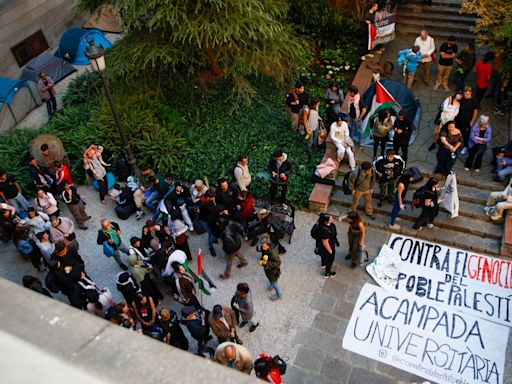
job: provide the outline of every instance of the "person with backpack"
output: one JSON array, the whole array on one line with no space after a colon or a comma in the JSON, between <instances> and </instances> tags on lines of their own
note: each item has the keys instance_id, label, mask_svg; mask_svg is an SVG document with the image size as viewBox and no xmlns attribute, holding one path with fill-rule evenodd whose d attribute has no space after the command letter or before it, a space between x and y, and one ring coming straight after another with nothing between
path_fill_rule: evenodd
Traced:
<instances>
[{"instance_id":1,"label":"person with backpack","mask_svg":"<svg viewBox=\"0 0 512 384\"><path fill-rule=\"evenodd\" d=\"M386 156L379 156L374 162L373 167L374 167L379 185L380 191L378 206L381 207L386 198L391 204L393 201L393 197L392 195L396 180L398 179L405 169L405 162L400 156L396 155L394 150L391 149L386 152Z\"/></svg>"},{"instance_id":2,"label":"person with backpack","mask_svg":"<svg viewBox=\"0 0 512 384\"><path fill-rule=\"evenodd\" d=\"M399 212L405 210L405 198L409 187L413 180L412 173L407 169L398 179L396 183L396 188L394 194L394 199L393 208L391 214L389 228L393 230L400 230L401 227L395 223L397 219Z\"/></svg>"},{"instance_id":3,"label":"person with backpack","mask_svg":"<svg viewBox=\"0 0 512 384\"><path fill-rule=\"evenodd\" d=\"M228 279L230 276L233 259L238 258L240 262L237 266L237 268L242 268L248 265L247 259L244 256L240 251L241 245L242 245L240 236L248 240L248 238L245 230L241 224L237 222L229 220L227 217L222 217L219 224L222 231L221 240L222 238L223 249L226 255L226 265L224 273L220 274L220 278L224 280Z\"/></svg>"},{"instance_id":4,"label":"person with backpack","mask_svg":"<svg viewBox=\"0 0 512 384\"><path fill-rule=\"evenodd\" d=\"M430 228L434 227L433 223L435 218L438 214L439 209L439 205L438 201L439 197L437 189L439 184L439 179L433 177L428 180L426 184L419 189L413 196L413 203L415 207L421 207L422 211L416 220L413 226L413 229L418 230L422 229L426 225Z\"/></svg>"},{"instance_id":5,"label":"person with backpack","mask_svg":"<svg viewBox=\"0 0 512 384\"><path fill-rule=\"evenodd\" d=\"M331 215L326 213L322 213L319 218L316 233L316 248L321 258L321 267L325 269L324 278L334 278L337 272L331 271L332 265L334 263L336 246L339 246L339 242L337 238L337 230Z\"/></svg>"},{"instance_id":6,"label":"person with backpack","mask_svg":"<svg viewBox=\"0 0 512 384\"><path fill-rule=\"evenodd\" d=\"M411 88L414 81L416 71L418 67L419 63L423 57L420 51L420 46L416 45L411 49L406 49L399 51L398 56L399 56L398 63L403 62L404 68L404 84L409 88Z\"/></svg>"},{"instance_id":7,"label":"person with backpack","mask_svg":"<svg viewBox=\"0 0 512 384\"><path fill-rule=\"evenodd\" d=\"M348 179L348 187L353 196L351 207L351 211L357 211L357 207L362 196L365 201L365 213L374 221L376 217L373 213L372 199L373 191L373 187L375 183L375 174L371 162L366 161L361 164L361 166L350 172Z\"/></svg>"},{"instance_id":8,"label":"person with backpack","mask_svg":"<svg viewBox=\"0 0 512 384\"><path fill-rule=\"evenodd\" d=\"M295 132L299 130L300 120L300 112L304 105L307 105L309 96L304 90L304 86L301 82L297 82L293 90L288 94L286 98L286 102L291 119L291 129Z\"/></svg>"},{"instance_id":9,"label":"person with backpack","mask_svg":"<svg viewBox=\"0 0 512 384\"><path fill-rule=\"evenodd\" d=\"M248 165L249 163L249 159L247 155L239 156L237 164L233 168L233 177L237 187L238 187L239 191L247 191L250 185L252 180L251 175L249 171Z\"/></svg>"}]
</instances>

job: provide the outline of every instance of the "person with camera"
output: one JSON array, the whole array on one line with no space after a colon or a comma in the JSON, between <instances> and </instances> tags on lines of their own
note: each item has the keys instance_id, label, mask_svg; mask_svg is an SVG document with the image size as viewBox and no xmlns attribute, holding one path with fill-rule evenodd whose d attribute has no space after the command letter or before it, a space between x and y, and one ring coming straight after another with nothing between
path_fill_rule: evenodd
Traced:
<instances>
[{"instance_id":1,"label":"person with camera","mask_svg":"<svg viewBox=\"0 0 512 384\"><path fill-rule=\"evenodd\" d=\"M293 165L288 159L288 155L281 150L283 149L278 149L271 156L268 167L271 174L269 197L270 203L274 204L276 197L277 191L280 190L280 197L279 201L283 203L286 202L286 197L288 186L288 179L289 175L293 170Z\"/></svg>"}]
</instances>

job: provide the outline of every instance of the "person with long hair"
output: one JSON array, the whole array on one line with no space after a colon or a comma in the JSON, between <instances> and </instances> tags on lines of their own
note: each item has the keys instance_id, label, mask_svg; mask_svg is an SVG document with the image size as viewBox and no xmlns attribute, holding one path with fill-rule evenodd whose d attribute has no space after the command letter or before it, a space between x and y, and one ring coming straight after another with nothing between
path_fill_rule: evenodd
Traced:
<instances>
[{"instance_id":1,"label":"person with long hair","mask_svg":"<svg viewBox=\"0 0 512 384\"><path fill-rule=\"evenodd\" d=\"M373 158L376 159L379 145L381 150L381 156L384 156L387 141L389 140L389 132L393 126L393 121L390 113L388 109L378 111L378 116L374 120L372 132L373 140L374 141L373 148Z\"/></svg>"},{"instance_id":2,"label":"person with long hair","mask_svg":"<svg viewBox=\"0 0 512 384\"><path fill-rule=\"evenodd\" d=\"M393 208L391 214L389 228L393 230L400 230L400 226L395 223L397 219L399 212L405 210L405 198L409 187L413 179L411 172L407 169L398 179L396 185L396 189L394 193L394 203Z\"/></svg>"},{"instance_id":3,"label":"person with long hair","mask_svg":"<svg viewBox=\"0 0 512 384\"><path fill-rule=\"evenodd\" d=\"M361 219L359 215L356 211L351 211L346 217L348 221L349 226L347 234L348 238L349 248L349 253L345 256L345 260L352 260L351 266L349 267L354 268L358 266L363 258L365 258L360 255L365 253L365 244L366 230L364 224Z\"/></svg>"},{"instance_id":4,"label":"person with long hair","mask_svg":"<svg viewBox=\"0 0 512 384\"><path fill-rule=\"evenodd\" d=\"M443 127L444 128L449 121L454 121L457 116L459 112L461 101L463 98L463 91L456 91L453 95L448 97L443 101L442 105L439 110L437 115L434 120L434 129L433 142L428 149L430 151L434 150L439 142L438 142L441 130L440 128Z\"/></svg>"},{"instance_id":5,"label":"person with long hair","mask_svg":"<svg viewBox=\"0 0 512 384\"><path fill-rule=\"evenodd\" d=\"M422 201L421 206L422 210L419 216L416 220L413 226L413 229L419 230L426 225L430 228L434 227L433 223L435 218L438 214L439 209L438 198L439 198L437 189L439 184L439 179L433 177L428 180L426 184L420 188L422 191Z\"/></svg>"},{"instance_id":6,"label":"person with long hair","mask_svg":"<svg viewBox=\"0 0 512 384\"><path fill-rule=\"evenodd\" d=\"M395 121L393 125L394 132L393 139L393 147L395 154L400 155L403 160L407 163L408 155L408 148L411 137L413 124L409 116L408 117L404 110L400 110Z\"/></svg>"},{"instance_id":7,"label":"person with long hair","mask_svg":"<svg viewBox=\"0 0 512 384\"><path fill-rule=\"evenodd\" d=\"M456 155L457 151L462 145L462 134L453 121L449 121L446 125L446 129L444 126L439 139L440 145L437 154L437 164L434 173L442 174L446 176L451 172L452 168L456 161Z\"/></svg>"}]
</instances>

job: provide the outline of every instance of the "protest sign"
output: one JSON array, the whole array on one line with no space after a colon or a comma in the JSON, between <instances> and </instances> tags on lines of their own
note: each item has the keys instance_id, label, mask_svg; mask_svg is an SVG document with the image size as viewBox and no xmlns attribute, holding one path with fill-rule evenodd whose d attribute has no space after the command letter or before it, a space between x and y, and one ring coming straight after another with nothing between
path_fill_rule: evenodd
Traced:
<instances>
[{"instance_id":1,"label":"protest sign","mask_svg":"<svg viewBox=\"0 0 512 384\"><path fill-rule=\"evenodd\" d=\"M395 14L390 14L383 17L379 20L375 22L376 34L374 42L374 46L377 44L384 44L390 41L394 40L395 34Z\"/></svg>"},{"instance_id":2,"label":"protest sign","mask_svg":"<svg viewBox=\"0 0 512 384\"><path fill-rule=\"evenodd\" d=\"M505 357L509 328L471 315L462 315L448 307L440 307L435 303L424 298L408 295L399 291L388 291L366 283L359 296L343 339L343 348L393 366L439 383L453 384L486 383L501 384L503 380Z\"/></svg>"},{"instance_id":3,"label":"protest sign","mask_svg":"<svg viewBox=\"0 0 512 384\"><path fill-rule=\"evenodd\" d=\"M393 234L390 238L386 247L381 250L384 256L383 260L390 260L389 252L393 252L400 256L400 263L395 261L393 266L398 269L398 275L394 274L394 280L390 281L389 277L385 279L374 272L374 267L369 266L367 270L379 285L389 290L394 290L424 298L433 302L437 305L447 306L454 310L462 311L503 325L512 326L512 261L494 258L459 249L401 235ZM385 266L379 265L380 253L375 262L381 270L386 270Z\"/></svg>"}]
</instances>

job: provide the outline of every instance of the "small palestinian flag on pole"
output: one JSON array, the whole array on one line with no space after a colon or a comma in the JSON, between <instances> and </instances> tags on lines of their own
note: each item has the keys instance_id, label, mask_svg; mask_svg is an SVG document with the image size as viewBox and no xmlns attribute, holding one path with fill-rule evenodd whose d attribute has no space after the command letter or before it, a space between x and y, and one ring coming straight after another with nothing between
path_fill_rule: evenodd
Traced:
<instances>
[{"instance_id":1,"label":"small palestinian flag on pole","mask_svg":"<svg viewBox=\"0 0 512 384\"><path fill-rule=\"evenodd\" d=\"M216 291L216 287L203 268L203 257L201 249L199 249L197 257L198 263L198 286L201 291L208 295L210 295Z\"/></svg>"},{"instance_id":2,"label":"small palestinian flag on pole","mask_svg":"<svg viewBox=\"0 0 512 384\"><path fill-rule=\"evenodd\" d=\"M376 83L375 94L373 97L372 104L370 109L364 118L362 122L363 134L363 140L369 136L372 130L374 120L380 110L392 108L397 102L385 87L378 80Z\"/></svg>"},{"instance_id":3,"label":"small palestinian flag on pole","mask_svg":"<svg viewBox=\"0 0 512 384\"><path fill-rule=\"evenodd\" d=\"M373 24L371 23L369 24L368 25L368 51L372 50L373 48L375 39L377 35L377 30Z\"/></svg>"}]
</instances>

